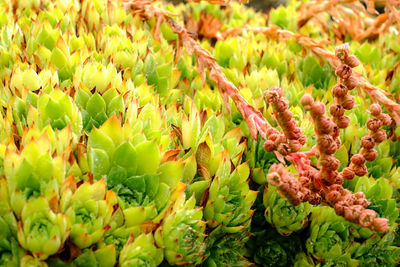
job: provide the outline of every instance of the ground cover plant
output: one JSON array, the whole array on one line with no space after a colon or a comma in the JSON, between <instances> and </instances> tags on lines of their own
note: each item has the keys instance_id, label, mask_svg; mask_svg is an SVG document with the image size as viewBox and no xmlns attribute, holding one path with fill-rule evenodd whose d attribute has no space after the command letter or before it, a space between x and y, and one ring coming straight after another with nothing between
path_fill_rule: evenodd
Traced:
<instances>
[{"instance_id":1,"label":"ground cover plant","mask_svg":"<svg viewBox=\"0 0 400 267\"><path fill-rule=\"evenodd\" d=\"M0 195L0 266L209 266L396 266L400 260L400 231L398 227L400 202L400 5L397 0L379 1L332 0L322 1L288 1L285 5L263 12L253 10L243 3L220 0L173 3L146 0L120 1L90 0L2 0L0 4Z\"/></svg>"}]
</instances>

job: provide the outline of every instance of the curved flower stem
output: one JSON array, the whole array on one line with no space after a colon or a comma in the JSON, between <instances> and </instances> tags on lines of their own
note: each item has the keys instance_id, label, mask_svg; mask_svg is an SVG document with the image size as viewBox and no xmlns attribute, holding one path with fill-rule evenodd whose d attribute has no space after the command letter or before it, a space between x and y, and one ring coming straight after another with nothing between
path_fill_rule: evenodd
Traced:
<instances>
[{"instance_id":1,"label":"curved flower stem","mask_svg":"<svg viewBox=\"0 0 400 267\"><path fill-rule=\"evenodd\" d=\"M224 31L222 35L225 38L229 36L241 34L244 31L251 31L257 33L262 33L272 39L283 41L288 41L293 38L294 38L304 47L309 49L318 57L326 60L333 69L337 69L341 63L339 59L335 57L334 53L323 47L323 45L330 43L328 41L318 42L306 36L294 33L290 31L282 29L275 25L267 27L251 27L247 26L228 29ZM400 126L400 105L388 97L390 94L379 88L369 83L360 73L353 71L352 76L357 86L361 87L364 91L375 103L379 103L386 107L392 117L398 126Z\"/></svg>"}]
</instances>

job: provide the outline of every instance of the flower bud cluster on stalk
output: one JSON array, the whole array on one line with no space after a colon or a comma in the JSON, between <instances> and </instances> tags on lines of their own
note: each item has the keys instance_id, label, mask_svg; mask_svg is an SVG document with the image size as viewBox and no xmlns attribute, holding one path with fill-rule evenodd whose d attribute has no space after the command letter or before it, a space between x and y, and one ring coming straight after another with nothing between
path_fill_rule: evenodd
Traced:
<instances>
[{"instance_id":1,"label":"flower bud cluster on stalk","mask_svg":"<svg viewBox=\"0 0 400 267\"><path fill-rule=\"evenodd\" d=\"M348 81L351 77L352 68L359 64L358 59L349 55L349 49L346 44L337 48L336 57L351 65L341 64L336 71L339 83L334 86L333 93L336 103L330 107L330 112L334 119L324 116L326 107L321 101L315 101L308 93L301 98L301 103L306 111L309 111L313 122L315 126L314 130L317 137L317 146L318 170L310 166L301 172L298 180L284 171L282 165L271 165L268 181L279 188L282 193L294 205L307 201L314 204L324 201L334 207L337 214L354 223L378 231L383 232L388 230L388 220L384 218L377 218L376 212L367 208L370 204L362 192L352 193L347 189L343 188L343 178L348 176L351 171L362 176L367 173L364 155L354 155L351 160L352 164L341 173L337 172L341 162L334 155L341 145L339 133L339 128L347 128L350 118L344 114L344 110L351 110L354 106L354 97L348 94L348 87L341 82ZM274 99L283 96L274 87L265 98L271 103L283 103L279 105L285 106L283 101L279 102ZM375 117L373 121L369 120L366 126L370 129L379 130L383 123ZM377 107L372 105L373 112L376 116L385 117ZM278 123L282 124L282 118L276 115ZM386 120L390 124L390 117Z\"/></svg>"},{"instance_id":2,"label":"flower bud cluster on stalk","mask_svg":"<svg viewBox=\"0 0 400 267\"><path fill-rule=\"evenodd\" d=\"M264 144L265 149L270 152L276 150L282 155L286 155L290 153L299 151L306 141L306 137L303 135L301 130L297 122L293 117L293 113L289 109L289 101L283 97L283 93L281 88L277 87L273 87L264 93L265 102L271 105L273 109L275 118L282 130L284 134L281 134L273 128L269 130L270 134L267 135L267 139Z\"/></svg>"},{"instance_id":3,"label":"flower bud cluster on stalk","mask_svg":"<svg viewBox=\"0 0 400 267\"><path fill-rule=\"evenodd\" d=\"M366 124L368 130L368 134L361 139L361 149L359 153L352 156L350 165L342 170L342 174L345 179L349 180L353 179L355 175L360 176L365 176L368 172L367 167L365 164L366 161L372 162L377 158L378 154L377 150L374 149L375 145L383 142L387 138L386 131L380 127L390 125L392 120L390 116L382 112L380 105L376 104L371 104L369 112L373 117L369 119Z\"/></svg>"}]
</instances>

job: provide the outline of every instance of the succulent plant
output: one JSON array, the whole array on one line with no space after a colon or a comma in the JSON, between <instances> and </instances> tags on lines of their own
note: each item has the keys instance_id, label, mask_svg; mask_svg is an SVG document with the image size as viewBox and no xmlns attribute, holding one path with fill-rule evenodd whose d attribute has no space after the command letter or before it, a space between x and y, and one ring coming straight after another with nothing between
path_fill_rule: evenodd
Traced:
<instances>
[{"instance_id":1,"label":"succulent plant","mask_svg":"<svg viewBox=\"0 0 400 267\"><path fill-rule=\"evenodd\" d=\"M348 224L342 217L337 216L332 208L326 207L315 207L312 212L310 225L311 231L310 235L306 242L306 247L308 252L319 261L325 261L332 260L342 255L351 244L352 238L350 235Z\"/></svg>"},{"instance_id":2,"label":"succulent plant","mask_svg":"<svg viewBox=\"0 0 400 267\"><path fill-rule=\"evenodd\" d=\"M287 199L282 197L273 185L269 185L265 188L263 201L265 208L265 217L268 222L275 227L280 234L285 235L289 235L293 232L300 230L306 227L308 224L309 219L308 218L312 210L312 206L309 202L302 203L297 206L293 206Z\"/></svg>"},{"instance_id":3,"label":"succulent plant","mask_svg":"<svg viewBox=\"0 0 400 267\"><path fill-rule=\"evenodd\" d=\"M255 263L264 266L291 266L294 262L297 250L298 252L301 248L300 237L295 235L287 237L281 235L271 227L268 227L262 231L256 232L254 236L249 239L248 245L250 253Z\"/></svg>"},{"instance_id":4,"label":"succulent plant","mask_svg":"<svg viewBox=\"0 0 400 267\"><path fill-rule=\"evenodd\" d=\"M247 164L243 164L239 166L230 174L230 162L225 159L221 164L216 174L216 176L211 183L208 194L208 200L205 206L204 213L204 218L208 220L208 224L212 227L215 227L220 224L232 229L232 231L239 230L241 225L245 225L247 221L251 218L253 212L250 208L255 200L258 192L249 190L247 180L249 173L249 169Z\"/></svg>"},{"instance_id":5,"label":"succulent plant","mask_svg":"<svg viewBox=\"0 0 400 267\"><path fill-rule=\"evenodd\" d=\"M158 266L162 262L163 258L163 251L155 246L154 239L152 234L143 234L135 238L132 235L123 248L120 254L119 262L120 266Z\"/></svg>"},{"instance_id":6,"label":"succulent plant","mask_svg":"<svg viewBox=\"0 0 400 267\"><path fill-rule=\"evenodd\" d=\"M113 211L113 205L117 202L116 195L111 191L106 191L106 187L104 179L103 179L91 184L87 181L77 188L71 185L64 191L60 203L60 208L68 217L71 223L70 239L73 243L80 248L86 248L98 242L103 236L109 225Z\"/></svg>"},{"instance_id":7,"label":"succulent plant","mask_svg":"<svg viewBox=\"0 0 400 267\"><path fill-rule=\"evenodd\" d=\"M251 266L251 262L243 256L246 254L246 249L245 245L250 237L250 233L248 227L239 232L235 233L230 233L226 234L223 226L219 226L211 232L207 240L207 251L209 255L206 260L202 265L203 266L215 267L216 266Z\"/></svg>"},{"instance_id":8,"label":"succulent plant","mask_svg":"<svg viewBox=\"0 0 400 267\"><path fill-rule=\"evenodd\" d=\"M58 214L52 211L47 201L42 197L37 197L39 198L30 199L21 211L21 218L18 223L18 241L23 248L30 251L36 258L45 259L54 254L61 248L69 234L70 228L69 222L67 216L64 214L58 213Z\"/></svg>"},{"instance_id":9,"label":"succulent plant","mask_svg":"<svg viewBox=\"0 0 400 267\"><path fill-rule=\"evenodd\" d=\"M206 227L206 222L202 221L202 210L199 208L195 208L195 198L193 197L185 201L185 195L182 191L178 197L171 210L169 215L164 220L161 225L155 232L156 245L164 249L164 256L169 264L187 264L194 265L202 263L205 258L205 253L206 245L204 241L206 236L204 232Z\"/></svg>"}]
</instances>

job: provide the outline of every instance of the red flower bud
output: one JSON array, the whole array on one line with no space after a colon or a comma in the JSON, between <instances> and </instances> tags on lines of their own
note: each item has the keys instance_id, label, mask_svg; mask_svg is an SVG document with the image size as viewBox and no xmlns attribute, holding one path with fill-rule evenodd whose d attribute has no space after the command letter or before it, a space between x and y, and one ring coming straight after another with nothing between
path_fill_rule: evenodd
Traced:
<instances>
[{"instance_id":1,"label":"red flower bud","mask_svg":"<svg viewBox=\"0 0 400 267\"><path fill-rule=\"evenodd\" d=\"M280 99L276 101L274 107L276 110L276 111L280 113L283 112L288 109L289 103L289 101L288 100L284 98L280 98Z\"/></svg>"},{"instance_id":2,"label":"red flower bud","mask_svg":"<svg viewBox=\"0 0 400 267\"><path fill-rule=\"evenodd\" d=\"M302 137L301 135L299 139L298 139L301 144L304 145L305 144L307 140L306 136L302 135Z\"/></svg>"},{"instance_id":3,"label":"red flower bud","mask_svg":"<svg viewBox=\"0 0 400 267\"><path fill-rule=\"evenodd\" d=\"M343 61L348 57L349 53L349 47L348 43L346 43L341 45L340 45L336 47L335 52L335 56L339 59Z\"/></svg>"},{"instance_id":4,"label":"red flower bud","mask_svg":"<svg viewBox=\"0 0 400 267\"><path fill-rule=\"evenodd\" d=\"M343 169L342 172L342 177L346 179L347 180L352 180L354 178L355 174L353 170L351 169L353 168L347 167Z\"/></svg>"},{"instance_id":5,"label":"red flower bud","mask_svg":"<svg viewBox=\"0 0 400 267\"><path fill-rule=\"evenodd\" d=\"M300 128L296 126L298 125L296 123L295 125L295 129L294 127L291 131L288 127L287 129L288 129L287 135L288 133L288 138L292 140L299 140L300 143L300 139L302 136L302 132ZM305 141L304 143L301 145L304 145Z\"/></svg>"},{"instance_id":6,"label":"red flower bud","mask_svg":"<svg viewBox=\"0 0 400 267\"><path fill-rule=\"evenodd\" d=\"M313 205L318 205L322 200L322 198L320 194L314 192L312 193L308 196L308 202Z\"/></svg>"},{"instance_id":7,"label":"red flower bud","mask_svg":"<svg viewBox=\"0 0 400 267\"><path fill-rule=\"evenodd\" d=\"M364 207L365 208L369 206L370 204L370 203L366 198L364 193L362 192L357 192L353 194L351 199L352 199L353 204L358 205L360 205Z\"/></svg>"},{"instance_id":8,"label":"red flower bud","mask_svg":"<svg viewBox=\"0 0 400 267\"><path fill-rule=\"evenodd\" d=\"M352 68L357 67L360 63L360 62L356 56L352 55L350 56L349 56L345 59L345 63L351 67Z\"/></svg>"},{"instance_id":9,"label":"red flower bud","mask_svg":"<svg viewBox=\"0 0 400 267\"><path fill-rule=\"evenodd\" d=\"M361 166L362 165L365 163L365 159L363 155L357 154L356 154L351 157L351 161L353 164Z\"/></svg>"},{"instance_id":10,"label":"red flower bud","mask_svg":"<svg viewBox=\"0 0 400 267\"><path fill-rule=\"evenodd\" d=\"M338 118L337 118L336 122L337 126L341 129L347 128L350 122L350 117L349 117L345 115L342 116Z\"/></svg>"},{"instance_id":11,"label":"red flower bud","mask_svg":"<svg viewBox=\"0 0 400 267\"><path fill-rule=\"evenodd\" d=\"M276 147L273 141L271 140L267 140L265 141L263 146L266 151L271 152L275 150L276 148Z\"/></svg>"},{"instance_id":12,"label":"red flower bud","mask_svg":"<svg viewBox=\"0 0 400 267\"><path fill-rule=\"evenodd\" d=\"M332 92L334 96L334 97L339 98L341 98L348 94L348 88L346 87L347 86L341 83L339 83L337 84L333 87Z\"/></svg>"},{"instance_id":13,"label":"red flower bud","mask_svg":"<svg viewBox=\"0 0 400 267\"><path fill-rule=\"evenodd\" d=\"M289 145L291 152L296 152L300 150L302 146L300 142L297 140L290 140L289 143Z\"/></svg>"},{"instance_id":14,"label":"red flower bud","mask_svg":"<svg viewBox=\"0 0 400 267\"><path fill-rule=\"evenodd\" d=\"M388 220L389 219L383 218L375 218L373 222L373 226L375 231L380 232L385 232L389 229Z\"/></svg>"},{"instance_id":15,"label":"red flower bud","mask_svg":"<svg viewBox=\"0 0 400 267\"><path fill-rule=\"evenodd\" d=\"M375 144L375 142L373 138L369 136L364 136L361 140L361 146L366 149L370 149L374 148Z\"/></svg>"},{"instance_id":16,"label":"red flower bud","mask_svg":"<svg viewBox=\"0 0 400 267\"><path fill-rule=\"evenodd\" d=\"M351 76L347 79L343 81L344 85L346 85L348 89L349 90L353 90L358 84L358 79L353 76Z\"/></svg>"},{"instance_id":17,"label":"red flower bud","mask_svg":"<svg viewBox=\"0 0 400 267\"><path fill-rule=\"evenodd\" d=\"M298 122L293 119L289 121L287 121L283 124L283 128L290 132L291 131L296 131L298 127Z\"/></svg>"},{"instance_id":18,"label":"red flower bud","mask_svg":"<svg viewBox=\"0 0 400 267\"><path fill-rule=\"evenodd\" d=\"M336 143L333 139L333 137L327 134L325 134L318 137L318 144L321 150L322 151L327 154L332 154L335 152L336 152L337 147Z\"/></svg>"},{"instance_id":19,"label":"red flower bud","mask_svg":"<svg viewBox=\"0 0 400 267\"><path fill-rule=\"evenodd\" d=\"M375 132L382 126L382 122L379 119L375 118L370 118L369 120L368 118L367 124L367 128L372 131Z\"/></svg>"},{"instance_id":20,"label":"red flower bud","mask_svg":"<svg viewBox=\"0 0 400 267\"><path fill-rule=\"evenodd\" d=\"M277 146L282 143L287 143L287 138L284 136L286 135L280 134L276 140L275 141L275 145Z\"/></svg>"},{"instance_id":21,"label":"red flower bud","mask_svg":"<svg viewBox=\"0 0 400 267\"><path fill-rule=\"evenodd\" d=\"M337 191L330 191L326 196L327 201L330 202L334 203L338 202L341 198L341 194Z\"/></svg>"},{"instance_id":22,"label":"red flower bud","mask_svg":"<svg viewBox=\"0 0 400 267\"><path fill-rule=\"evenodd\" d=\"M340 164L339 160L337 159L333 156L327 155L323 155L320 159L319 161L322 166L329 171L332 171L337 170Z\"/></svg>"},{"instance_id":23,"label":"red flower bud","mask_svg":"<svg viewBox=\"0 0 400 267\"><path fill-rule=\"evenodd\" d=\"M311 106L314 102L314 101L311 95L307 94L305 94L301 99L300 101L302 106L304 106L306 109L306 105L308 107L312 107Z\"/></svg>"},{"instance_id":24,"label":"red flower bud","mask_svg":"<svg viewBox=\"0 0 400 267\"><path fill-rule=\"evenodd\" d=\"M275 142L279 137L280 136L279 133L274 133L268 136L269 141L270 140Z\"/></svg>"},{"instance_id":25,"label":"red flower bud","mask_svg":"<svg viewBox=\"0 0 400 267\"><path fill-rule=\"evenodd\" d=\"M268 136L274 134L279 134L279 131L274 128L268 128L268 131L267 129L266 133Z\"/></svg>"},{"instance_id":26,"label":"red flower bud","mask_svg":"<svg viewBox=\"0 0 400 267\"><path fill-rule=\"evenodd\" d=\"M381 113L377 118L382 121L383 125L390 125L392 122L392 117L391 119L390 115L383 113Z\"/></svg>"},{"instance_id":27,"label":"red flower bud","mask_svg":"<svg viewBox=\"0 0 400 267\"><path fill-rule=\"evenodd\" d=\"M342 204L336 203L338 204L335 204L334 208L337 215L342 216L344 215L344 206Z\"/></svg>"},{"instance_id":28,"label":"red flower bud","mask_svg":"<svg viewBox=\"0 0 400 267\"><path fill-rule=\"evenodd\" d=\"M286 143L280 143L277 148L277 151L284 156L285 156L291 152L290 149L289 145Z\"/></svg>"},{"instance_id":29,"label":"red flower bud","mask_svg":"<svg viewBox=\"0 0 400 267\"><path fill-rule=\"evenodd\" d=\"M377 131L373 133L373 137L376 143L380 143L384 141L387 138L386 131L382 129L378 129Z\"/></svg>"},{"instance_id":30,"label":"red flower bud","mask_svg":"<svg viewBox=\"0 0 400 267\"><path fill-rule=\"evenodd\" d=\"M335 104L330 106L330 114L335 117L342 117L340 116L344 115L344 109L342 105L338 104Z\"/></svg>"},{"instance_id":31,"label":"red flower bud","mask_svg":"<svg viewBox=\"0 0 400 267\"><path fill-rule=\"evenodd\" d=\"M380 105L378 104L372 104L369 109L371 114L374 116L377 116L381 114L382 113L382 109Z\"/></svg>"},{"instance_id":32,"label":"red flower bud","mask_svg":"<svg viewBox=\"0 0 400 267\"><path fill-rule=\"evenodd\" d=\"M364 165L351 165L352 168L355 174L356 175L361 177L362 176L366 175L367 173L367 168L364 163Z\"/></svg>"},{"instance_id":33,"label":"red flower bud","mask_svg":"<svg viewBox=\"0 0 400 267\"><path fill-rule=\"evenodd\" d=\"M349 110L350 110L354 107L355 101L354 102L354 97L348 94L346 95L342 98L340 99L341 105L342 105L344 109Z\"/></svg>"},{"instance_id":34,"label":"red flower bud","mask_svg":"<svg viewBox=\"0 0 400 267\"><path fill-rule=\"evenodd\" d=\"M277 87L272 87L272 88L264 92L264 98L266 102L271 104L276 102L281 98L283 94L281 88Z\"/></svg>"},{"instance_id":35,"label":"red flower bud","mask_svg":"<svg viewBox=\"0 0 400 267\"><path fill-rule=\"evenodd\" d=\"M374 148L370 149L366 149L362 148L360 151L366 160L370 162L374 161L377 157L378 155L377 150L373 149Z\"/></svg>"},{"instance_id":36,"label":"red flower bud","mask_svg":"<svg viewBox=\"0 0 400 267\"><path fill-rule=\"evenodd\" d=\"M321 102L317 101L312 104L311 111L314 116L319 117L317 116L322 116L325 112L325 105Z\"/></svg>"},{"instance_id":37,"label":"red flower bud","mask_svg":"<svg viewBox=\"0 0 400 267\"><path fill-rule=\"evenodd\" d=\"M376 217L376 212L372 210L367 209L363 211L362 212L359 218L359 222L360 226L365 227L369 227L371 226L373 222Z\"/></svg>"},{"instance_id":38,"label":"red flower bud","mask_svg":"<svg viewBox=\"0 0 400 267\"><path fill-rule=\"evenodd\" d=\"M322 117L318 117L316 121L316 126L319 132L323 134L328 134L332 132L334 124L332 123L331 119L325 116L320 116Z\"/></svg>"},{"instance_id":39,"label":"red flower bud","mask_svg":"<svg viewBox=\"0 0 400 267\"><path fill-rule=\"evenodd\" d=\"M336 70L336 75L343 79L347 79L351 76L352 72L352 70L350 66L346 64L341 64Z\"/></svg>"},{"instance_id":40,"label":"red flower bud","mask_svg":"<svg viewBox=\"0 0 400 267\"><path fill-rule=\"evenodd\" d=\"M288 110L284 110L286 111L283 111L280 115L281 120L284 121L290 121L293 117L293 113Z\"/></svg>"}]
</instances>

